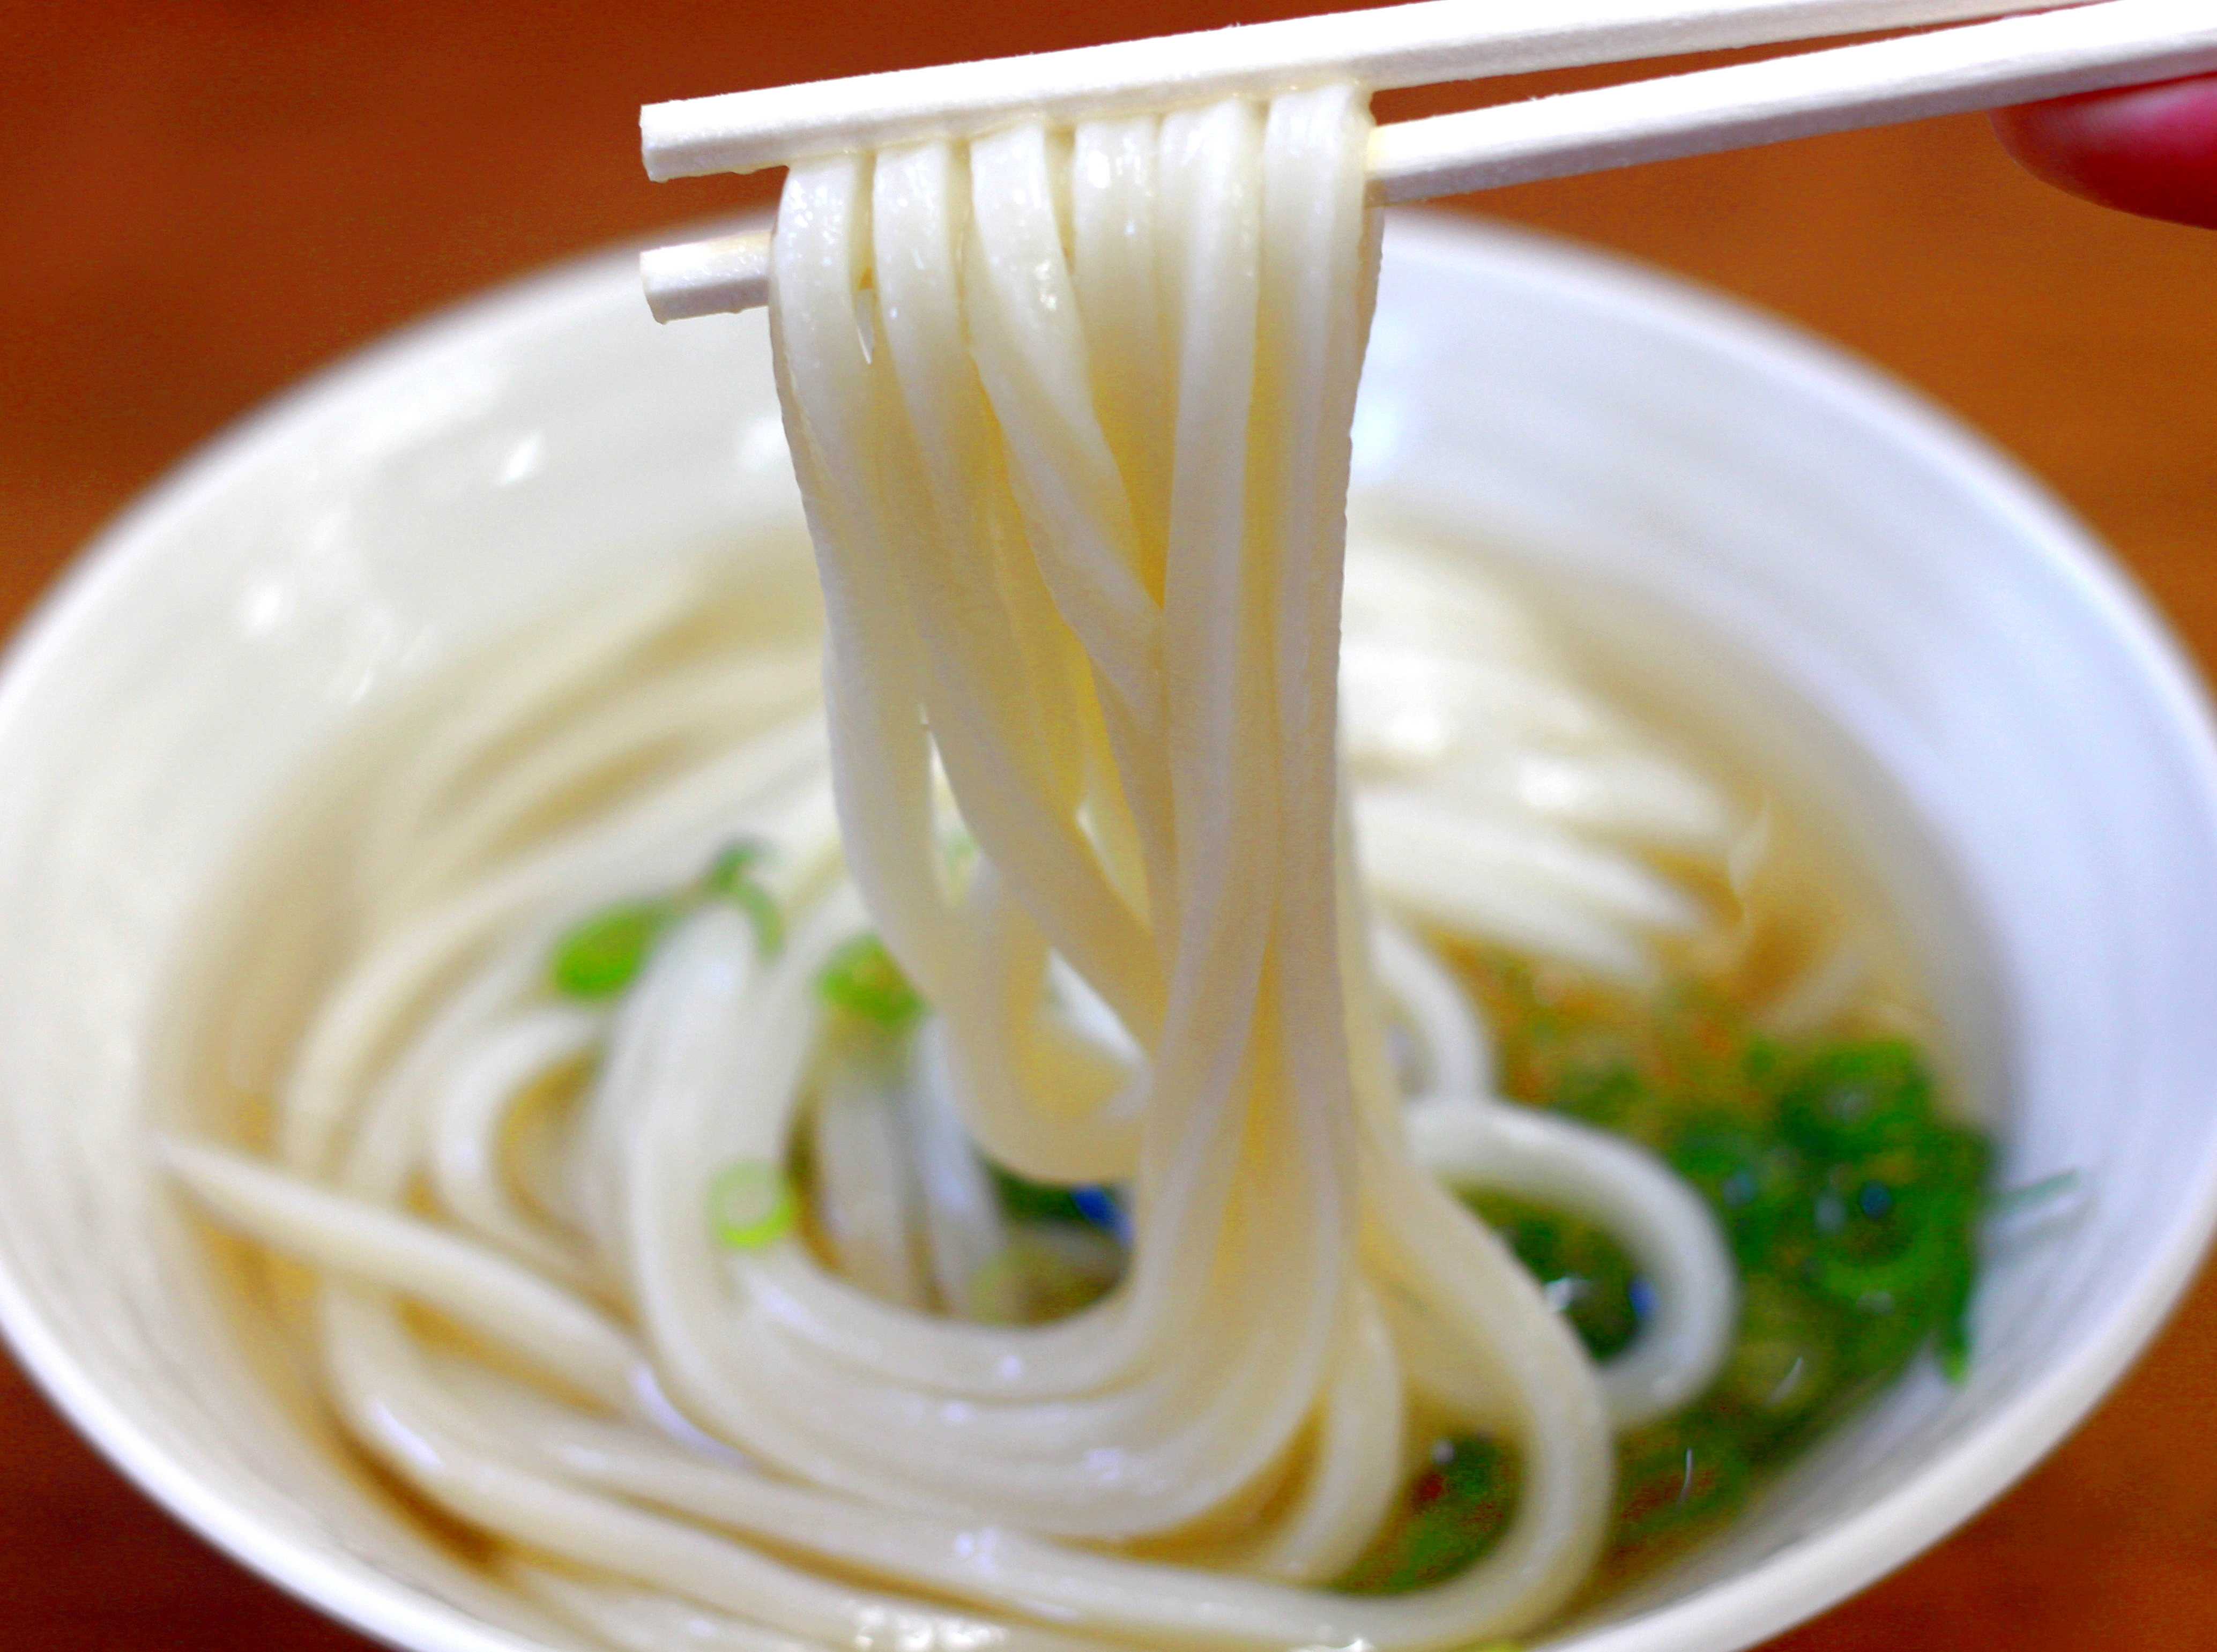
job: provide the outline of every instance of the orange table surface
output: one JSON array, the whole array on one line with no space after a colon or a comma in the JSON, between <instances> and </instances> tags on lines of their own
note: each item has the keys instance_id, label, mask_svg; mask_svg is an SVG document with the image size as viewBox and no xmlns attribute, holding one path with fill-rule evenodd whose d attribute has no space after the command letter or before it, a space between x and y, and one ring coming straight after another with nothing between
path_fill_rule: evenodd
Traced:
<instances>
[{"instance_id":1,"label":"orange table surface","mask_svg":"<svg viewBox=\"0 0 2217 1652\"><path fill-rule=\"evenodd\" d=\"M634 110L644 101L1292 14L1275 0L1136 0L1075 10L923 0L843 0L794 9L738 3L483 0L443 8L387 0L6 0L0 18L0 617L12 623L99 524L197 442L289 381L425 310L562 255L772 197L769 179L647 184L636 160ZM1778 311L1881 364L2013 450L2115 547L2206 665L2217 658L2217 234L2118 218L2053 193L2015 170L1974 117L1505 190L1470 207L1621 250ZM2053 1648L2217 1649L2217 1275L2204 1276L2146 1358L2076 1437L1954 1538L1877 1586L1773 1643L1775 1652ZM368 1644L250 1577L169 1521L82 1444L15 1371L0 1361L0 1647L324 1649ZM1381 99L1387 116L1451 104L1452 95Z\"/></svg>"}]
</instances>

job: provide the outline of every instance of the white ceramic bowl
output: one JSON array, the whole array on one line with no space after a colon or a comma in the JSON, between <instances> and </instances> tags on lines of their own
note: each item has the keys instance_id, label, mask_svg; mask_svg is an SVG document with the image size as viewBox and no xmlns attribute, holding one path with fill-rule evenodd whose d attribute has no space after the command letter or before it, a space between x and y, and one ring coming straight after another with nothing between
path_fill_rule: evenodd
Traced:
<instances>
[{"instance_id":1,"label":"white ceramic bowl","mask_svg":"<svg viewBox=\"0 0 2217 1652\"><path fill-rule=\"evenodd\" d=\"M1978 1302L1975 1374L1960 1390L1921 1372L1804 1462L1726 1538L1565 1635L1582 1652L1729 1652L1815 1612L1928 1544L2021 1473L2077 1421L2140 1349L2190 1273L2216 1210L2217 771L2205 709L2174 647L2084 534L2005 461L1916 400L1810 342L1709 298L1561 247L1431 219L1404 219L1394 229L1357 432L1360 484L1408 510L1509 547L1646 678L1817 795L1898 898L1908 904L1973 1082L2003 1099L2008 1180L2076 1168L2090 1194L2072 1223L1997 1254ZM325 374L213 446L116 524L16 642L0 693L0 1313L20 1354L79 1426L151 1494L250 1566L375 1636L427 1652L574 1643L464 1568L331 1463L320 1421L275 1399L238 1349L224 1286L145 1162L142 1121L166 1106L163 1030L195 908L307 758L372 707L569 586L723 539L788 501L760 317L653 326L625 256L568 268L433 321Z\"/></svg>"}]
</instances>

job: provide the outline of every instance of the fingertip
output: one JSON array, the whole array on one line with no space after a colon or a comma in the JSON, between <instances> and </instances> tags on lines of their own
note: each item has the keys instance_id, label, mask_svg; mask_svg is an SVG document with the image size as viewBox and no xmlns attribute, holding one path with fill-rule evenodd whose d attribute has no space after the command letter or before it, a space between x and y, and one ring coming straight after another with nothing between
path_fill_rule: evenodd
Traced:
<instances>
[{"instance_id":1,"label":"fingertip","mask_svg":"<svg viewBox=\"0 0 2217 1652\"><path fill-rule=\"evenodd\" d=\"M2217 75L2149 86L2084 95L1995 112L1992 122L2003 145L2027 169L2054 185L2100 204L2154 218L2217 229Z\"/></svg>"}]
</instances>

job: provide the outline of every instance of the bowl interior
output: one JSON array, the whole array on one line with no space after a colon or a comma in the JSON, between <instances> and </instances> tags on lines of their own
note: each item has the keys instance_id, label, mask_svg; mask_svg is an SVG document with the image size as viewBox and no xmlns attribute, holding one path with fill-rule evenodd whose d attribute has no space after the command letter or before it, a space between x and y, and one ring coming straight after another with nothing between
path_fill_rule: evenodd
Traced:
<instances>
[{"instance_id":1,"label":"bowl interior","mask_svg":"<svg viewBox=\"0 0 2217 1652\"><path fill-rule=\"evenodd\" d=\"M1410 219L1394 226L1357 429L1357 487L1464 537L1500 546L1645 682L1816 799L1909 919L1975 1100L2001 1121L2005 1185L2072 1168L2085 1193L2047 1226L1997 1236L1978 1306L1975 1371L1960 1389L1924 1369L1801 1464L1725 1537L1548 1643L1596 1652L1744 1646L1860 1586L1957 1522L2060 1437L2139 1348L2183 1284L2210 1225L2217 1158L2217 1021L2200 1008L2217 985L2217 786L2202 705L2169 644L2079 533L2004 462L1910 398L1800 338L1653 278L1527 238ZM168 1106L162 1032L207 896L319 748L532 609L647 563L733 544L794 512L759 316L653 326L625 257L565 270L420 328L321 379L219 442L120 522L15 646L0 700L0 1313L22 1355L83 1428L171 1508L279 1581L398 1644L441 1649L575 1643L451 1556L334 1458L324 1424L240 1346L227 1285L149 1170L142 1132Z\"/></svg>"}]
</instances>

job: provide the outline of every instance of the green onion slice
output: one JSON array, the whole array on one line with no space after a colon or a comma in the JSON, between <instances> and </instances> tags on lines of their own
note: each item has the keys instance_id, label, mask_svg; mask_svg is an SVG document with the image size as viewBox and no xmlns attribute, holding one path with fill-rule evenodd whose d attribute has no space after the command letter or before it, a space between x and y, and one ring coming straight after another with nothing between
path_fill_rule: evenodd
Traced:
<instances>
[{"instance_id":1,"label":"green onion slice","mask_svg":"<svg viewBox=\"0 0 2217 1652\"><path fill-rule=\"evenodd\" d=\"M925 1004L876 934L867 933L855 937L835 950L819 975L817 987L824 1002L892 1030L917 1017Z\"/></svg>"},{"instance_id":2,"label":"green onion slice","mask_svg":"<svg viewBox=\"0 0 2217 1652\"><path fill-rule=\"evenodd\" d=\"M666 900L651 899L626 902L587 916L564 934L556 943L551 961L550 977L558 990L570 996L591 1000L611 996L628 986L639 973L658 940L677 915L676 906Z\"/></svg>"},{"instance_id":3,"label":"green onion slice","mask_svg":"<svg viewBox=\"0 0 2217 1652\"><path fill-rule=\"evenodd\" d=\"M700 878L699 887L702 894L731 897L740 886L748 881L750 873L769 854L768 846L756 840L744 839L732 841L719 851Z\"/></svg>"},{"instance_id":4,"label":"green onion slice","mask_svg":"<svg viewBox=\"0 0 2217 1652\"><path fill-rule=\"evenodd\" d=\"M714 1238L730 1248L748 1251L762 1250L788 1234L797 1219L797 1202L788 1181L778 1167L760 1160L741 1160L725 1167L711 1182L708 1192L709 1217Z\"/></svg>"},{"instance_id":5,"label":"green onion slice","mask_svg":"<svg viewBox=\"0 0 2217 1652\"><path fill-rule=\"evenodd\" d=\"M719 892L746 915L754 929L758 953L764 959L775 957L782 946L784 936L782 914L774 897L758 884L750 881L742 881Z\"/></svg>"},{"instance_id":6,"label":"green onion slice","mask_svg":"<svg viewBox=\"0 0 2217 1652\"><path fill-rule=\"evenodd\" d=\"M770 852L769 846L756 840L742 839L726 845L716 855L694 886L697 897L724 899L738 907L748 916L755 931L758 952L765 959L774 957L781 949L784 940L782 914L774 897L750 875Z\"/></svg>"}]
</instances>

